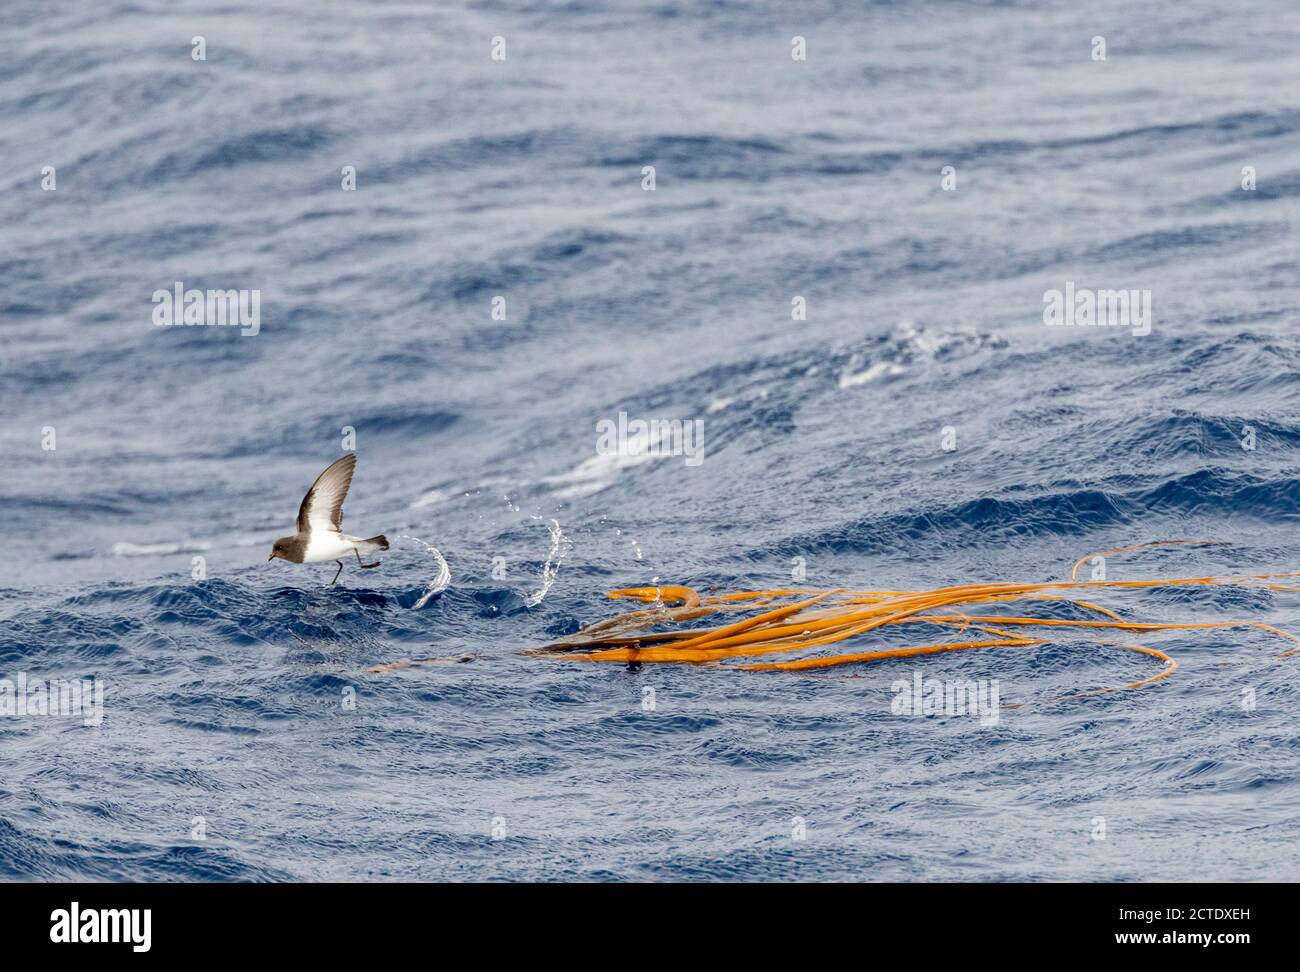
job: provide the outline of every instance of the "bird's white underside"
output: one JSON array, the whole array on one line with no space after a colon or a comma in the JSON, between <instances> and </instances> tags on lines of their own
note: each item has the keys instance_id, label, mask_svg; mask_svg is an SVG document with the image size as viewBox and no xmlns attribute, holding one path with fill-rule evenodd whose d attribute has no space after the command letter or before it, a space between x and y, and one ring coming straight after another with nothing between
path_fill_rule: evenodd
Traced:
<instances>
[{"instance_id":1,"label":"bird's white underside","mask_svg":"<svg viewBox=\"0 0 1300 972\"><path fill-rule=\"evenodd\" d=\"M314 530L310 532L303 562L308 563L331 561L342 559L344 555L352 556L355 549L363 556L381 549L378 545L359 538L334 531Z\"/></svg>"}]
</instances>

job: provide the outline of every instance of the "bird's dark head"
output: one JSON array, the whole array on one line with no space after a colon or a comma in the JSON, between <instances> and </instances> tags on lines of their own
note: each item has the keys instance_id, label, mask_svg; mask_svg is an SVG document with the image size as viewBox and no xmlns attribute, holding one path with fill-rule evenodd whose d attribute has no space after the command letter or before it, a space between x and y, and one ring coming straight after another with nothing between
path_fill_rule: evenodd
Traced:
<instances>
[{"instance_id":1,"label":"bird's dark head","mask_svg":"<svg viewBox=\"0 0 1300 972\"><path fill-rule=\"evenodd\" d=\"M286 537L275 540L270 554L268 558L268 562L277 558L291 561L291 552L295 538L291 537Z\"/></svg>"}]
</instances>

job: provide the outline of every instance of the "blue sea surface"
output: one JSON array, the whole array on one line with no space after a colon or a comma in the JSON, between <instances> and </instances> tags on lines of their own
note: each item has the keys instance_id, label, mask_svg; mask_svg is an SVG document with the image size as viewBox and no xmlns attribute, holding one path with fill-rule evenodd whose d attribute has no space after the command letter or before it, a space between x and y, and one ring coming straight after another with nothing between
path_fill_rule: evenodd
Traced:
<instances>
[{"instance_id":1,"label":"blue sea surface","mask_svg":"<svg viewBox=\"0 0 1300 972\"><path fill-rule=\"evenodd\" d=\"M1089 551L1169 539L1220 540L1106 558L1111 580L1286 571L1300 567L1300 9L1292 2L1039 3L627 0L371 3L7 0L0 29L0 511L0 680L100 679L104 719L0 715L0 875L9 880L258 881L384 880L1105 881L1300 880L1300 656L1267 630L1236 628L1132 634L1061 629L1045 645L952 653L800 673L646 664L639 671L520 653L626 609L603 592L655 582L721 590L792 587L910 590L981 581L1057 581ZM378 571L266 562L317 473L353 445L359 458L343 527L393 541ZM1300 632L1300 591L1158 587L1093 593L1091 600L1140 620L1255 620ZM895 715L893 684L925 678L998 680L1005 708L994 726L969 717ZM1067 287L1151 291L1152 328L1044 326L1044 293ZM184 287L260 291L260 328L155 325L154 292ZM596 424L619 417L703 421L703 460L602 454ZM1156 647L1179 660L1175 675L1142 689L1066 699L1068 693L1148 679L1160 666L1121 644ZM437 565L423 540L451 564L452 585L417 609ZM905 633L864 635L838 650L897 647ZM371 667L421 657L438 661L375 674Z\"/></svg>"}]
</instances>

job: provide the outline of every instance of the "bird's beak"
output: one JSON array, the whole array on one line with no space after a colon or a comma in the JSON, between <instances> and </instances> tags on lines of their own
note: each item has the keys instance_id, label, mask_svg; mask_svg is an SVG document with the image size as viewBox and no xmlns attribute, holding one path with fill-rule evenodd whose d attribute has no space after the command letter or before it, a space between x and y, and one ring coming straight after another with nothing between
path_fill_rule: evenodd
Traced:
<instances>
[{"instance_id":1,"label":"bird's beak","mask_svg":"<svg viewBox=\"0 0 1300 972\"><path fill-rule=\"evenodd\" d=\"M272 554L268 556L268 562L274 559L274 553L272 553Z\"/></svg>"}]
</instances>

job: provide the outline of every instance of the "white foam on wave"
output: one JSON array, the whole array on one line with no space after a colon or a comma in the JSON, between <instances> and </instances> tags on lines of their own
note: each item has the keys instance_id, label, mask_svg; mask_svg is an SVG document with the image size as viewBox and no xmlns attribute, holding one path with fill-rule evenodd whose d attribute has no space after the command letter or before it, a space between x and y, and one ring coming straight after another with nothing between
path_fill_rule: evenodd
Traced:
<instances>
[{"instance_id":1,"label":"white foam on wave","mask_svg":"<svg viewBox=\"0 0 1300 972\"><path fill-rule=\"evenodd\" d=\"M129 542L117 542L111 548L112 555L123 557L161 556L188 553L198 553L211 550L213 546L211 542L194 539L150 544L137 544Z\"/></svg>"},{"instance_id":2,"label":"white foam on wave","mask_svg":"<svg viewBox=\"0 0 1300 972\"><path fill-rule=\"evenodd\" d=\"M864 355L860 352L853 355L839 377L838 386L843 389L861 386L877 380L897 377L908 373L911 365L935 360L940 354L965 347L977 347L987 342L987 336L975 332L958 330L934 330L917 327L911 320L903 320L893 328L889 336L889 346L883 352L889 359L876 361L864 369Z\"/></svg>"},{"instance_id":3,"label":"white foam on wave","mask_svg":"<svg viewBox=\"0 0 1300 972\"><path fill-rule=\"evenodd\" d=\"M569 472L543 478L541 482L558 488L552 491L559 498L577 498L595 493L614 485L622 471L657 459L674 458L672 450L659 448L662 431L658 424L652 423L648 427L634 432L630 429L624 448L594 455L584 460Z\"/></svg>"},{"instance_id":4,"label":"white foam on wave","mask_svg":"<svg viewBox=\"0 0 1300 972\"><path fill-rule=\"evenodd\" d=\"M192 553L203 553L218 549L270 546L270 531L263 533L215 539L191 538L145 544L139 544L127 541L115 542L110 549L111 555L125 557L163 556Z\"/></svg>"},{"instance_id":5,"label":"white foam on wave","mask_svg":"<svg viewBox=\"0 0 1300 972\"><path fill-rule=\"evenodd\" d=\"M420 508L441 503L451 498L455 495L455 491L434 489L429 491L415 501L411 505L412 508Z\"/></svg>"},{"instance_id":6,"label":"white foam on wave","mask_svg":"<svg viewBox=\"0 0 1300 972\"><path fill-rule=\"evenodd\" d=\"M906 373L908 369L903 365L893 362L886 362L882 361L873 364L862 372L845 372L840 375L838 386L842 389L854 387L869 383L883 377L895 377Z\"/></svg>"}]
</instances>

